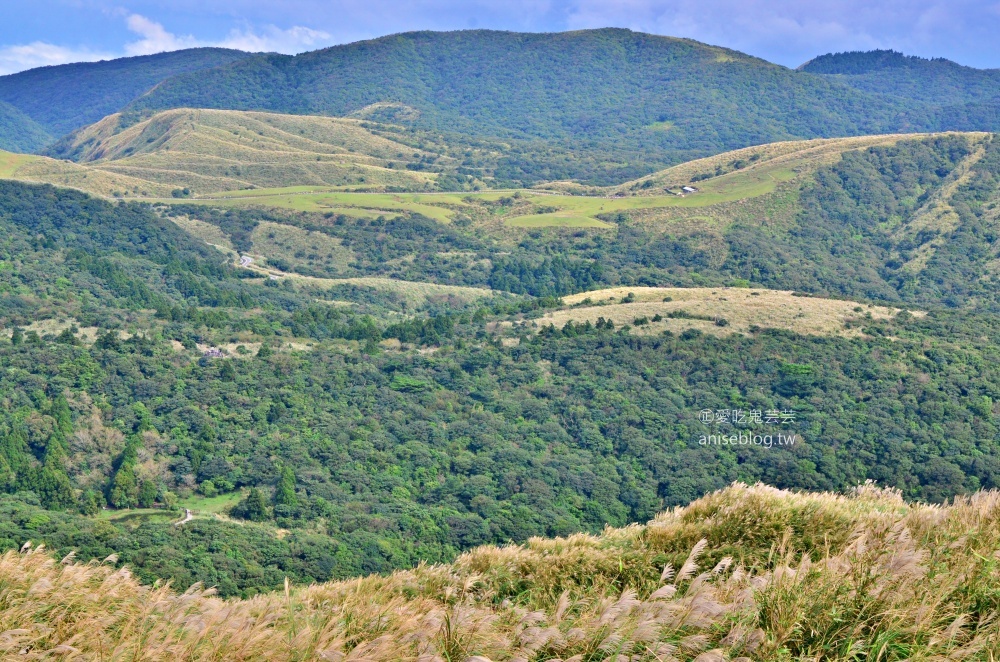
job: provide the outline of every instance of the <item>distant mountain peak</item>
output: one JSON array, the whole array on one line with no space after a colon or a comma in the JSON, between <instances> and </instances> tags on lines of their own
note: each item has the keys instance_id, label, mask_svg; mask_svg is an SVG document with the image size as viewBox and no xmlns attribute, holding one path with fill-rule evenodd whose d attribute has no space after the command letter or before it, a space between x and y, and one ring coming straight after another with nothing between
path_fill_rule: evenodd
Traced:
<instances>
[{"instance_id":1,"label":"distant mountain peak","mask_svg":"<svg viewBox=\"0 0 1000 662\"><path fill-rule=\"evenodd\" d=\"M917 66L930 63L944 64L956 67L963 66L944 58L925 58L918 56L907 55L894 50L877 49L869 51L857 51L834 53L819 56L799 66L798 70L818 74L831 74L854 75L866 74L886 69Z\"/></svg>"}]
</instances>

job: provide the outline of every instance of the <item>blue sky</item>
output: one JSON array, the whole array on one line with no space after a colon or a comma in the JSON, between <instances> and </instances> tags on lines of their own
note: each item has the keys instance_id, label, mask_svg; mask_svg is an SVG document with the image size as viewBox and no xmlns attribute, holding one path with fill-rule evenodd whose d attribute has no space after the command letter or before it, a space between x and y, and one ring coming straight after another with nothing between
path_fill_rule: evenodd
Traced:
<instances>
[{"instance_id":1,"label":"blue sky","mask_svg":"<svg viewBox=\"0 0 1000 662\"><path fill-rule=\"evenodd\" d=\"M915 55L946 57L970 66L1000 68L1000 0L721 0L209 0L0 0L0 74L50 64L152 53L193 46L218 45L249 50L294 53L407 30L486 28L541 32L613 26L667 35L686 37L737 49L789 66L797 66L814 55L837 51L891 48Z\"/></svg>"}]
</instances>

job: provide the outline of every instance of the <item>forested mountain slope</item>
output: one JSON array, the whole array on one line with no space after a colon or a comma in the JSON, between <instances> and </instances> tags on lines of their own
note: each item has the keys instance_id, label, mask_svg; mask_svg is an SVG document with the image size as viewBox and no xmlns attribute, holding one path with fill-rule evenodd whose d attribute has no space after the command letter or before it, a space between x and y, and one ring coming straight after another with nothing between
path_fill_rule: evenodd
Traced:
<instances>
[{"instance_id":1,"label":"forested mountain slope","mask_svg":"<svg viewBox=\"0 0 1000 662\"><path fill-rule=\"evenodd\" d=\"M937 128L923 118L902 122L899 117L913 105L862 93L836 82L777 66L744 54L691 41L611 29L551 34L527 34L485 31L407 33L293 56L263 55L207 72L173 77L130 106L134 113L180 107L221 108L313 114L349 115L409 123L421 128L518 141L525 155L509 157L508 169L531 181L578 176L600 182L642 173L643 168L757 143L792 138L876 133L894 129ZM584 153L600 146L618 164L568 167L560 154L547 156L539 141Z\"/></svg>"},{"instance_id":2,"label":"forested mountain slope","mask_svg":"<svg viewBox=\"0 0 1000 662\"><path fill-rule=\"evenodd\" d=\"M311 278L393 277L411 281L437 281L440 285L489 288L536 296L559 296L594 287L627 284L658 286L722 285L737 281L811 293L920 305L998 308L995 284L1000 260L995 242L1000 186L1000 149L992 134L893 135L770 144L689 162L614 188L532 191L402 195L345 191L321 184L323 175L347 176L350 191L386 191L388 182L417 187L439 186L455 172L453 151L411 152L408 163L422 169L387 167L401 135L375 131L347 120L218 111L169 111L162 122L135 126L117 134L94 132L77 146L87 158L106 151L112 156L81 164L30 157L10 158L7 176L75 185L98 193L144 197L160 194L172 203L172 214L215 223L220 214L256 208L267 220L231 237L211 240L251 255L261 265ZM311 186L213 194L178 187L279 183L282 158L318 183ZM450 234L464 248L443 256L410 243L408 216L420 216L422 232ZM390 228L378 253L368 243L353 243L370 222ZM169 197L169 193L192 196L190 201Z\"/></svg>"},{"instance_id":3,"label":"forested mountain slope","mask_svg":"<svg viewBox=\"0 0 1000 662\"><path fill-rule=\"evenodd\" d=\"M32 152L41 149L53 140L52 136L43 128L33 120L15 107L5 102L0 101L0 150L16 152Z\"/></svg>"},{"instance_id":4,"label":"forested mountain slope","mask_svg":"<svg viewBox=\"0 0 1000 662\"><path fill-rule=\"evenodd\" d=\"M0 77L0 101L10 104L29 117L55 138L94 122L117 111L164 80L178 74L207 69L248 57L250 54L235 50L214 48L196 48L157 54L95 62L42 67Z\"/></svg>"},{"instance_id":5,"label":"forested mountain slope","mask_svg":"<svg viewBox=\"0 0 1000 662\"><path fill-rule=\"evenodd\" d=\"M0 79L0 138L26 150L72 128L43 155L0 152L0 554L0 584L10 587L0 613L0 654L206 658L241 657L472 659L743 659L994 659L994 535L1000 468L1000 137L936 128L993 126L992 74L882 52L822 57L796 72L730 50L620 29L541 35L482 31L404 34L293 56L244 54L214 49L34 71ZM924 78L957 101L945 103L917 89ZM185 590L201 581L232 602ZM291 585L350 580L301 590Z\"/></svg>"},{"instance_id":6,"label":"forested mountain slope","mask_svg":"<svg viewBox=\"0 0 1000 662\"><path fill-rule=\"evenodd\" d=\"M529 204L510 193L468 205L447 223L401 208L393 218L275 209L107 202L46 186L0 181L0 362L0 473L3 547L20 547L28 538L93 559L116 553L146 581L170 577L180 586L203 580L229 595L245 595L293 581L326 580L450 559L470 546L624 525L742 479L801 489L845 489L869 478L900 488L907 497L936 500L1000 484L996 399L1000 398L1000 330L995 315L997 148L991 136L976 134L897 140L828 155L787 188L716 204L717 225L619 211L606 217L610 228L516 228L490 233L485 214ZM701 443L703 436L771 434L771 447ZM925 229L936 242L926 256L911 239ZM196 519L174 527L178 506L194 510ZM795 444L777 444L778 434L795 436ZM236 250L255 262L237 267Z\"/></svg>"},{"instance_id":7,"label":"forested mountain slope","mask_svg":"<svg viewBox=\"0 0 1000 662\"><path fill-rule=\"evenodd\" d=\"M688 159L775 140L919 131L999 129L995 73L883 52L822 56L795 71L731 50L685 40L614 29L545 34L475 31L406 33L290 56L206 49L38 69L0 78L0 102L10 103L55 138L125 109L128 125L165 109L201 108L349 117L416 128L436 142L503 150L494 168L499 180L520 185L570 178L601 185L615 184Z\"/></svg>"},{"instance_id":8,"label":"forested mountain slope","mask_svg":"<svg viewBox=\"0 0 1000 662\"><path fill-rule=\"evenodd\" d=\"M924 107L916 107L904 114L905 120L956 130L994 130L1000 118L1000 69L983 70L962 66L942 58L926 59L890 51L870 51L826 55L814 59L799 68L803 71L819 74L865 92L909 99L920 102Z\"/></svg>"},{"instance_id":9,"label":"forested mountain slope","mask_svg":"<svg viewBox=\"0 0 1000 662\"><path fill-rule=\"evenodd\" d=\"M130 109L138 113L177 107L204 107L338 115L357 113L376 119L411 122L418 127L526 141L531 158L511 158L510 169L533 180L564 178L560 171L595 181L626 177L631 164L662 165L743 146L788 139L919 130L965 129L988 130L1000 127L995 111L970 108L961 119L888 90L860 91L835 79L787 69L734 51L690 41L613 29L550 34L527 34L481 31L407 33L293 56L263 55L202 74L176 76L135 102ZM577 166L574 173L533 145L538 140L583 150L599 146L624 163L598 171Z\"/></svg>"},{"instance_id":10,"label":"forested mountain slope","mask_svg":"<svg viewBox=\"0 0 1000 662\"><path fill-rule=\"evenodd\" d=\"M973 102L987 102L1000 103L1000 69L979 69L963 66L943 58L928 59L888 50L876 50L867 52L852 52L822 55L798 67L801 71L830 76L853 87L869 92L885 93L944 106Z\"/></svg>"}]
</instances>

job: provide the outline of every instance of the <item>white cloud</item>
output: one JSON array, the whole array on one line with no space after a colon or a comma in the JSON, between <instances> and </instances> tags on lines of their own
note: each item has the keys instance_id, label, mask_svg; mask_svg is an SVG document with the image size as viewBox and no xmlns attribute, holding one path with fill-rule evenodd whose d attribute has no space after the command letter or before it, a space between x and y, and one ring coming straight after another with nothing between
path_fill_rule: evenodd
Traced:
<instances>
[{"instance_id":1,"label":"white cloud","mask_svg":"<svg viewBox=\"0 0 1000 662\"><path fill-rule=\"evenodd\" d=\"M202 40L190 35L177 35L169 31L160 23L139 14L129 14L124 17L128 29L140 38L124 45L121 52L115 53L68 47L39 41L21 45L0 46L0 76L38 67L110 59L118 57L145 55L196 47L215 46L255 52L296 53L325 46L331 43L331 35L326 32L301 26L282 29L269 24L258 30L247 28L231 30L227 36L220 40Z\"/></svg>"},{"instance_id":2,"label":"white cloud","mask_svg":"<svg viewBox=\"0 0 1000 662\"><path fill-rule=\"evenodd\" d=\"M267 26L263 34L259 34L249 30L232 30L227 38L214 44L218 46L254 52L270 52L295 53L329 44L331 37L329 33L300 26L295 26L284 31L274 26Z\"/></svg>"},{"instance_id":3,"label":"white cloud","mask_svg":"<svg viewBox=\"0 0 1000 662\"><path fill-rule=\"evenodd\" d=\"M139 14L131 14L126 18L128 29L143 38L125 45L125 52L130 55L143 55L196 47L215 46L255 52L272 52L295 53L317 47L329 42L331 35L322 31L300 26L295 26L284 30L272 25L265 26L260 33L249 28L232 30L225 39L213 41L200 40L191 35L183 36L176 35L166 30L163 25Z\"/></svg>"},{"instance_id":4,"label":"white cloud","mask_svg":"<svg viewBox=\"0 0 1000 662\"><path fill-rule=\"evenodd\" d=\"M192 36L185 36L179 37L169 32L159 23L139 14L130 14L126 20L128 29L143 38L137 41L125 44L125 52L129 55L145 55L194 47L201 45L199 41Z\"/></svg>"},{"instance_id":5,"label":"white cloud","mask_svg":"<svg viewBox=\"0 0 1000 662\"><path fill-rule=\"evenodd\" d=\"M73 62L92 61L117 57L112 53L104 53L83 49L75 49L43 42L37 41L23 45L17 45L0 47L0 75L4 75L38 67L57 65Z\"/></svg>"}]
</instances>

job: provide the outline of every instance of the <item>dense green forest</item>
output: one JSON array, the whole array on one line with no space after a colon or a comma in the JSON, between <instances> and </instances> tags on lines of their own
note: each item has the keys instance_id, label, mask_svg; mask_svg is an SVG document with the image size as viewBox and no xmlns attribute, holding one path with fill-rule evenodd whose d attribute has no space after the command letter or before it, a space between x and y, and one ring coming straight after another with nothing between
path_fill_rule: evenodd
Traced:
<instances>
[{"instance_id":1,"label":"dense green forest","mask_svg":"<svg viewBox=\"0 0 1000 662\"><path fill-rule=\"evenodd\" d=\"M8 151L25 153L40 150L54 140L44 129L28 116L10 104L0 101L0 149Z\"/></svg>"},{"instance_id":2,"label":"dense green forest","mask_svg":"<svg viewBox=\"0 0 1000 662\"><path fill-rule=\"evenodd\" d=\"M930 59L912 56L889 50L876 50L865 52L853 52L822 55L800 66L800 70L811 73L831 76L859 90L909 98L935 105L951 106L979 102L998 103L998 87L1000 83L1000 69L984 70L963 66L943 58Z\"/></svg>"},{"instance_id":3,"label":"dense green forest","mask_svg":"<svg viewBox=\"0 0 1000 662\"><path fill-rule=\"evenodd\" d=\"M274 588L286 577L307 582L447 560L471 546L627 524L741 479L800 489L844 489L868 479L899 487L907 498L937 500L1000 483L997 418L1000 383L995 284L997 203L1000 198L1000 143L948 135L849 152L778 198L791 200L776 213L746 214L710 236L669 232L623 213L608 218L611 230L549 229L491 236L460 218L447 225L414 214L365 220L325 214L109 202L47 186L0 181L0 491L0 543L10 549L30 540L95 559L115 553L145 580L172 578L180 588L201 580L232 596ZM725 285L735 284L891 303L915 311L875 320L857 306L860 336L810 336L759 326L744 334L712 335L693 330L644 336L627 326L572 324L535 330L531 324L568 294L617 285ZM241 251L263 221L325 233L352 256L333 271L305 262L286 265L310 276L383 276L498 290L479 301L429 296L421 302L356 284L327 286L245 270L170 220L184 216L210 223ZM702 445L701 436L780 433L796 435L793 446ZM701 411L794 412L784 420L702 422ZM181 505L221 503L231 519L200 518L175 527ZM926 209L946 201L949 221L928 223Z\"/></svg>"},{"instance_id":4,"label":"dense green forest","mask_svg":"<svg viewBox=\"0 0 1000 662\"><path fill-rule=\"evenodd\" d=\"M942 58L928 59L905 55L892 51L877 51L834 54L818 57L803 65L800 70L821 75L866 93L910 100L921 104L902 113L903 123L915 126L933 126L955 130L993 130L1000 119L1000 69L982 70L963 66Z\"/></svg>"},{"instance_id":5,"label":"dense green forest","mask_svg":"<svg viewBox=\"0 0 1000 662\"><path fill-rule=\"evenodd\" d=\"M250 56L242 51L217 48L198 48L89 63L78 63L38 68L0 77L0 101L12 105L53 136L57 137L97 121L115 112L162 81L178 74L212 68ZM8 142L9 147L0 142L0 148L12 149L13 145ZM43 143L23 151L33 151Z\"/></svg>"}]
</instances>

